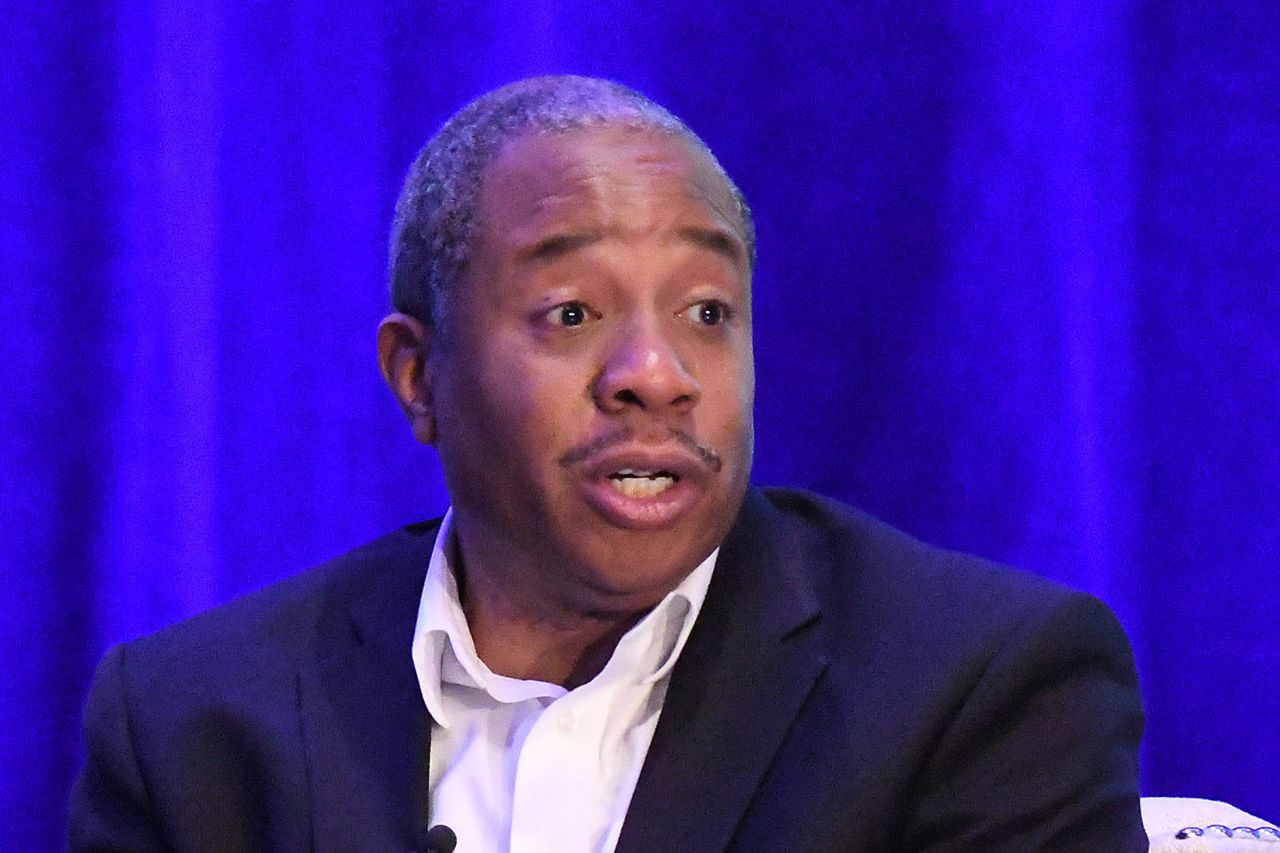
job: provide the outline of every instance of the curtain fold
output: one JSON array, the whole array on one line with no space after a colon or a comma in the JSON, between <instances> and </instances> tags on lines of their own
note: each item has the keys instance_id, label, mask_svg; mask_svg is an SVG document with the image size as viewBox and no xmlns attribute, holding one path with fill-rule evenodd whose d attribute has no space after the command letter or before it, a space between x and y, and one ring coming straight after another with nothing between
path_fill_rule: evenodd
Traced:
<instances>
[{"instance_id":1,"label":"curtain fold","mask_svg":"<svg viewBox=\"0 0 1280 853\"><path fill-rule=\"evenodd\" d=\"M1150 719L1142 772L1148 794L1215 797L1276 820L1280 637L1274 577L1280 545L1280 74L1280 6L1264 1L1224 4L1045 0L1039 4L770 2L654 4L492 1L473 3L75 3L8 3L0 13L0 311L0 448L0 660L4 666L0 814L14 850L61 847L63 801L81 755L78 715L93 665L106 646L222 602L446 506L437 460L413 442L374 366L373 333L385 309L385 237L398 184L416 149L454 108L490 87L530 73L597 73L637 86L690 121L743 187L758 216L756 481L809 487L855 503L924 538L1016 564L1100 594L1118 611L1135 644Z\"/></svg>"}]
</instances>

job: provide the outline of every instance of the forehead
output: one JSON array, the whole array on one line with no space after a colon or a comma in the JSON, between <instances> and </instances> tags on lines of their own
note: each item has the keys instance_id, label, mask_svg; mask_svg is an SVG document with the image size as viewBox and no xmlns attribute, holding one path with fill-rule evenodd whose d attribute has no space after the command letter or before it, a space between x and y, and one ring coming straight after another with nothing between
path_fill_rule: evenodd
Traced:
<instances>
[{"instance_id":1,"label":"forehead","mask_svg":"<svg viewBox=\"0 0 1280 853\"><path fill-rule=\"evenodd\" d=\"M484 171L479 196L480 219L490 239L532 237L545 228L570 224L586 227L659 227L678 219L694 219L705 225L726 228L745 246L745 238L734 198L723 176L705 153L677 135L608 124L558 133L522 135L508 142Z\"/></svg>"}]
</instances>

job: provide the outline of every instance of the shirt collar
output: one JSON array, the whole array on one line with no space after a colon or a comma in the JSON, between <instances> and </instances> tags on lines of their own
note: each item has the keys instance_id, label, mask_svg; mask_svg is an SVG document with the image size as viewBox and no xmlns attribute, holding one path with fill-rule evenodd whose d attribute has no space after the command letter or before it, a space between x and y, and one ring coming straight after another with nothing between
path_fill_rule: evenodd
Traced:
<instances>
[{"instance_id":1,"label":"shirt collar","mask_svg":"<svg viewBox=\"0 0 1280 853\"><path fill-rule=\"evenodd\" d=\"M568 691L556 684L496 676L478 656L463 611L450 555L453 551L452 508L443 517L435 540L423 586L412 643L412 657L421 692L430 715L439 726L449 726L443 694L443 684L458 684L482 689L498 702L518 702L533 698L557 698ZM608 663L594 681L626 681L648 687L667 677L683 649L705 599L718 554L718 547L651 611L623 635Z\"/></svg>"}]
</instances>

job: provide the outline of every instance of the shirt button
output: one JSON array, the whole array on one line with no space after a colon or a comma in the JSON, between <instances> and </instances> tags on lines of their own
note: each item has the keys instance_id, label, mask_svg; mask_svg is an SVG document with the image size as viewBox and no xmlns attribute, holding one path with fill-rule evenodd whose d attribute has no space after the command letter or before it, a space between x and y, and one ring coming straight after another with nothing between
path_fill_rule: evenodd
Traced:
<instances>
[{"instance_id":1,"label":"shirt button","mask_svg":"<svg viewBox=\"0 0 1280 853\"><path fill-rule=\"evenodd\" d=\"M557 721L557 726L560 732L568 733L573 730L575 723L574 715L570 712L565 712L560 715Z\"/></svg>"}]
</instances>

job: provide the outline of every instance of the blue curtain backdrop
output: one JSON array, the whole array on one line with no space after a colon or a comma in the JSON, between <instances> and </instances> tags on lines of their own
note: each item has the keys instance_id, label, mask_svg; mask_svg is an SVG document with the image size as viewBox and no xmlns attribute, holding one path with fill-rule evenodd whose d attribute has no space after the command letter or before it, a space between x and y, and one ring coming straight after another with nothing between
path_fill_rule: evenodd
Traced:
<instances>
[{"instance_id":1,"label":"blue curtain backdrop","mask_svg":"<svg viewBox=\"0 0 1280 853\"><path fill-rule=\"evenodd\" d=\"M744 188L759 217L757 482L799 484L851 501L927 539L1014 563L1098 593L1116 608L1135 642L1150 719L1142 769L1147 794L1214 796L1280 820L1280 602L1275 581L1280 540L1280 3L1132 0L832 4L818 0L464 2L45 2L0 6L0 447L0 813L8 849L59 848L65 795L81 756L77 719L92 667L104 648L286 575L400 524L439 513L446 501L435 456L415 445L374 368L373 331L384 310L384 238L397 185L417 147L465 99L521 75L568 71L617 77L665 102L703 134Z\"/></svg>"}]
</instances>

